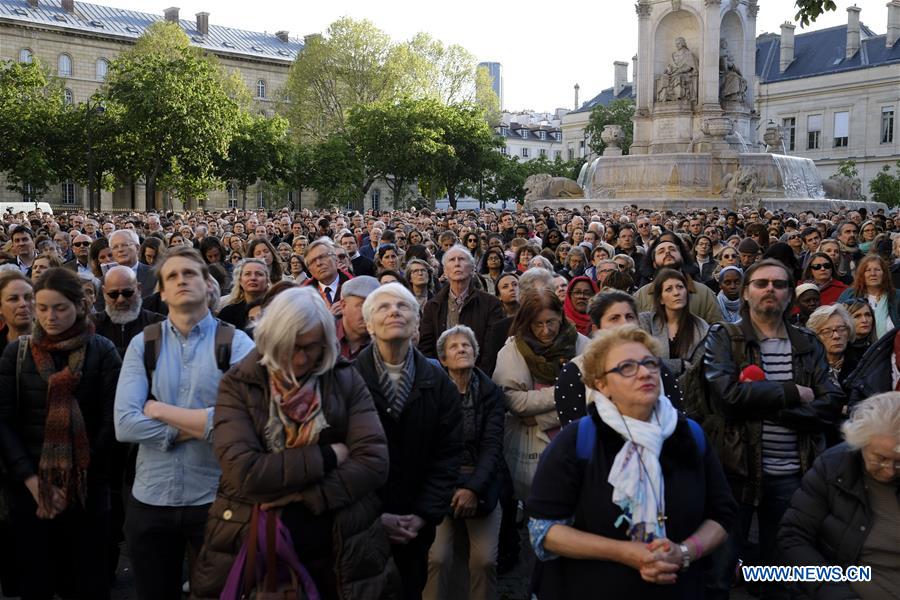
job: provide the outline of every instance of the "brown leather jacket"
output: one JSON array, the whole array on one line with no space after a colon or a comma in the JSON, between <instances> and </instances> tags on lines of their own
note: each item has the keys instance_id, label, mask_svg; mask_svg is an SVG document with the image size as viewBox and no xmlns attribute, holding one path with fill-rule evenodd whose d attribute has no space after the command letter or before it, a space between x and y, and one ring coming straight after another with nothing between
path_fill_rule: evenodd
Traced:
<instances>
[{"instance_id":1,"label":"brown leather jacket","mask_svg":"<svg viewBox=\"0 0 900 600\"><path fill-rule=\"evenodd\" d=\"M331 511L333 518L333 559L339 593L343 599L378 599L396 596L399 583L389 544L380 521L380 503L374 492L387 481L389 460L385 435L365 382L352 365L341 358L333 369L321 376L322 406L329 426L322 432L322 442L345 443L350 451L349 459L325 474L321 450L315 445L272 453L266 450L264 429L268 418L268 377L266 369L258 364L260 355L254 350L224 376L220 385L214 420L214 448L222 469L217 496L210 510L203 546L192 573L191 590L194 598L218 598L235 558L248 534L248 528L254 504L274 501L292 494L316 515Z\"/></svg>"}]
</instances>

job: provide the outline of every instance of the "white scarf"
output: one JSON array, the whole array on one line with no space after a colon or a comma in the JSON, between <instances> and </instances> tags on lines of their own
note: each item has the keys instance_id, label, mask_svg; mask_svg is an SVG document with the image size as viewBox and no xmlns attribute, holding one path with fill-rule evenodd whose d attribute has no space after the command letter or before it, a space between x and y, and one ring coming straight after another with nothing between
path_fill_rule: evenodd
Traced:
<instances>
[{"instance_id":1,"label":"white scarf","mask_svg":"<svg viewBox=\"0 0 900 600\"><path fill-rule=\"evenodd\" d=\"M613 502L623 509L623 514L616 523L618 527L623 519L629 523L628 533L632 540L648 542L656 538L666 537L665 523L659 523L658 514L665 514L664 485L659 458L663 443L673 432L676 426L678 414L668 398L661 392L654 410L655 414L648 422L622 415L616 406L598 390L588 388L586 401L595 403L600 419L625 439L625 444L615 457L607 479L613 487Z\"/></svg>"}]
</instances>

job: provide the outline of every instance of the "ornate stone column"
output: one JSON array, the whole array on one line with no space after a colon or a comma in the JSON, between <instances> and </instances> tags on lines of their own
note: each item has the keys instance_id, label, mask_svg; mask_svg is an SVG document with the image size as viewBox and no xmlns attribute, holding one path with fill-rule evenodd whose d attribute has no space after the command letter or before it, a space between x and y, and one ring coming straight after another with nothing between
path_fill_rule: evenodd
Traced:
<instances>
[{"instance_id":1,"label":"ornate stone column","mask_svg":"<svg viewBox=\"0 0 900 600\"><path fill-rule=\"evenodd\" d=\"M704 10L702 27L703 37L703 46L698 53L700 65L699 98L702 112L704 116L713 116L722 114L719 98L719 55L721 20L721 0L704 0Z\"/></svg>"},{"instance_id":2,"label":"ornate stone column","mask_svg":"<svg viewBox=\"0 0 900 600\"><path fill-rule=\"evenodd\" d=\"M648 154L652 128L650 113L654 100L654 68L653 64L654 48L654 43L652 38L650 16L653 7L648 0L639 0L635 5L639 21L638 26L638 59L641 63L642 68L638 69L634 78L636 89L636 103L634 120L633 142L630 149L631 154Z\"/></svg>"}]
</instances>

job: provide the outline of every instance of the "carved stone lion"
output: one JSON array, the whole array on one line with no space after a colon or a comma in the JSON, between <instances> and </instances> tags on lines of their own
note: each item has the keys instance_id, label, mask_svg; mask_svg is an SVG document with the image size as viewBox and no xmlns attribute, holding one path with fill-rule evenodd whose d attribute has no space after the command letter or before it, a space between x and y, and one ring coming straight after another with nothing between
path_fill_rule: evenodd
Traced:
<instances>
[{"instance_id":1,"label":"carved stone lion","mask_svg":"<svg viewBox=\"0 0 900 600\"><path fill-rule=\"evenodd\" d=\"M839 175L834 175L822 181L824 191L827 198L834 199L859 200L862 198L861 189L861 183L859 178L850 178Z\"/></svg>"},{"instance_id":2,"label":"carved stone lion","mask_svg":"<svg viewBox=\"0 0 900 600\"><path fill-rule=\"evenodd\" d=\"M721 195L725 198L730 198L735 205L749 204L753 204L757 198L758 176L755 169L745 167L741 167L735 172L726 174L723 179L723 188Z\"/></svg>"},{"instance_id":3,"label":"carved stone lion","mask_svg":"<svg viewBox=\"0 0 900 600\"><path fill-rule=\"evenodd\" d=\"M563 177L554 177L545 173L529 176L523 185L526 190L525 202L549 199L564 198L583 198L584 194L583 190L574 180Z\"/></svg>"}]
</instances>

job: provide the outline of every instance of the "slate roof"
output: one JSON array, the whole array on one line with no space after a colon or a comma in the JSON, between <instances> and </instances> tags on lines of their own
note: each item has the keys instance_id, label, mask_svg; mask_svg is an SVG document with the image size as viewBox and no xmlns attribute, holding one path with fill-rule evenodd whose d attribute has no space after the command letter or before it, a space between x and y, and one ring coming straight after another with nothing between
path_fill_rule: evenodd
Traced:
<instances>
[{"instance_id":1,"label":"slate roof","mask_svg":"<svg viewBox=\"0 0 900 600\"><path fill-rule=\"evenodd\" d=\"M876 34L864 24L860 24L861 36L860 50L850 59L845 59L846 49L847 25L795 34L795 59L782 74L779 70L780 50L780 35L771 33L762 34L757 38L756 61L756 73L763 84L794 79L817 76L896 63L900 69L900 41L888 49L885 44L885 35ZM607 105L615 99L624 98L635 98L631 83L627 84L619 96L614 96L612 87L605 89L596 96L585 102L572 113L588 112L598 105Z\"/></svg>"},{"instance_id":2,"label":"slate roof","mask_svg":"<svg viewBox=\"0 0 900 600\"><path fill-rule=\"evenodd\" d=\"M556 132L561 134L561 129L557 128L553 128L531 129L527 127L509 125L502 127L506 127L506 134L500 133L501 129L496 127L499 136L511 140L545 142L558 142L562 139L555 139L551 134ZM537 133L542 130L547 133L546 138L542 140ZM526 136L522 137L521 133L524 129Z\"/></svg>"},{"instance_id":3,"label":"slate roof","mask_svg":"<svg viewBox=\"0 0 900 600\"><path fill-rule=\"evenodd\" d=\"M24 23L40 25L76 32L136 41L152 23L163 20L162 15L151 14L76 1L74 14L64 11L59 0L39 0L38 7L34 9L27 0L0 0L0 22ZM191 40L193 45L215 53L249 57L287 63L292 62L303 47L303 43L293 39L283 42L273 34L245 30L217 25L210 23L208 36L201 36L197 29L195 20L180 19L179 24Z\"/></svg>"}]
</instances>

